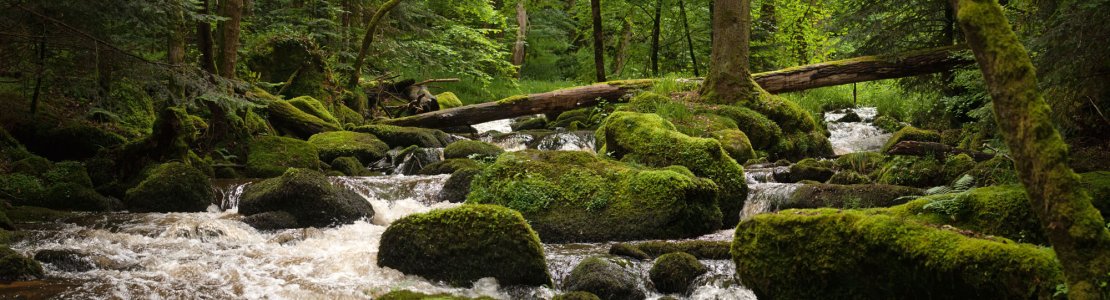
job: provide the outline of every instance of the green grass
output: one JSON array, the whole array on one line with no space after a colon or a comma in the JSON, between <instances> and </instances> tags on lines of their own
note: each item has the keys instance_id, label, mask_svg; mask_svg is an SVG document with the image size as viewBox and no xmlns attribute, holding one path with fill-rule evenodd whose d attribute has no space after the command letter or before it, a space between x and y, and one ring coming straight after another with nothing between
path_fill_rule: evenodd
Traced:
<instances>
[{"instance_id":1,"label":"green grass","mask_svg":"<svg viewBox=\"0 0 1110 300\"><path fill-rule=\"evenodd\" d=\"M694 91L700 87L700 83L690 82L680 82L679 79L687 79L692 77L686 76L682 76L675 74L670 74L658 79L653 85L651 91L660 95L669 96L674 93Z\"/></svg>"},{"instance_id":2,"label":"green grass","mask_svg":"<svg viewBox=\"0 0 1110 300\"><path fill-rule=\"evenodd\" d=\"M906 91L899 87L894 80L883 80L856 84L857 93L856 102L853 101L852 91L853 85L844 85L820 88L790 93L785 93L780 95L797 103L819 119L821 112L837 109L860 106L876 107L880 115L886 115L905 121L913 116L915 112L926 110L938 99L937 96Z\"/></svg>"}]
</instances>

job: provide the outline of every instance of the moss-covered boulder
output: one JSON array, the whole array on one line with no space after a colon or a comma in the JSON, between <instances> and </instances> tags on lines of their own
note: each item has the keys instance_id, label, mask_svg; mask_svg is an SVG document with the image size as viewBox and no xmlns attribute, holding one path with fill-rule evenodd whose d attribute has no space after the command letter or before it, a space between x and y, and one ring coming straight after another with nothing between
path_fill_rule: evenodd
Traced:
<instances>
[{"instance_id":1,"label":"moss-covered boulder","mask_svg":"<svg viewBox=\"0 0 1110 300\"><path fill-rule=\"evenodd\" d=\"M447 159L430 164L421 169L417 174L424 175L428 175L451 174L462 169L476 169L480 167L480 164L474 160L466 158L454 158L450 159Z\"/></svg>"},{"instance_id":2,"label":"moss-covered boulder","mask_svg":"<svg viewBox=\"0 0 1110 300\"><path fill-rule=\"evenodd\" d=\"M697 176L711 179L719 189L716 200L723 215L723 226L733 226L739 219L739 213L747 197L747 187L742 167L726 153L717 140L691 137L677 131L672 124L657 115L631 112L614 112L597 131L597 144L601 152L623 161L658 167L676 165L686 167Z\"/></svg>"},{"instance_id":3,"label":"moss-covered boulder","mask_svg":"<svg viewBox=\"0 0 1110 300\"><path fill-rule=\"evenodd\" d=\"M270 124L275 131L281 134L295 136L302 139L307 139L312 135L320 132L340 130L340 126L336 123L332 123L296 107L288 101L272 98L275 96L269 96L271 98L267 105L266 109L269 115Z\"/></svg>"},{"instance_id":4,"label":"moss-covered boulder","mask_svg":"<svg viewBox=\"0 0 1110 300\"><path fill-rule=\"evenodd\" d=\"M991 159L977 163L973 168L965 173L973 178L976 186L985 186L996 185L1015 184L1020 183L1017 175L1013 161L1005 156L999 155Z\"/></svg>"},{"instance_id":5,"label":"moss-covered boulder","mask_svg":"<svg viewBox=\"0 0 1110 300\"><path fill-rule=\"evenodd\" d=\"M833 184L838 184L842 185L851 184L866 184L872 182L871 178L866 175L861 174L854 171L848 170L838 172L831 177L829 179L826 183Z\"/></svg>"},{"instance_id":6,"label":"moss-covered boulder","mask_svg":"<svg viewBox=\"0 0 1110 300\"><path fill-rule=\"evenodd\" d=\"M697 277L707 272L707 268L692 255L682 252L664 254L656 259L654 264L649 271L649 277L658 291L668 294L683 294L687 292L690 286Z\"/></svg>"},{"instance_id":7,"label":"moss-covered boulder","mask_svg":"<svg viewBox=\"0 0 1110 300\"><path fill-rule=\"evenodd\" d=\"M85 272L96 268L96 266L90 258L89 255L77 250L71 249L49 249L36 252L34 256L34 260L39 262L48 264L57 269L67 272Z\"/></svg>"},{"instance_id":8,"label":"moss-covered boulder","mask_svg":"<svg viewBox=\"0 0 1110 300\"><path fill-rule=\"evenodd\" d=\"M882 154L875 152L857 152L843 155L839 157L835 160L835 166L841 170L849 170L854 171L860 174L870 174L882 167L886 157Z\"/></svg>"},{"instance_id":9,"label":"moss-covered boulder","mask_svg":"<svg viewBox=\"0 0 1110 300\"><path fill-rule=\"evenodd\" d=\"M0 192L3 192L4 197L16 204L35 204L38 200L43 198L46 190L41 180L37 177L21 173L11 173L9 174L0 174Z\"/></svg>"},{"instance_id":10,"label":"moss-covered boulder","mask_svg":"<svg viewBox=\"0 0 1110 300\"><path fill-rule=\"evenodd\" d=\"M239 213L249 217L256 214L280 211L290 214L296 219L297 227L324 227L352 223L358 220L373 218L374 210L365 199L353 191L332 185L323 174L311 170L291 168L280 176L250 185L244 191L240 201Z\"/></svg>"},{"instance_id":11,"label":"moss-covered boulder","mask_svg":"<svg viewBox=\"0 0 1110 300\"><path fill-rule=\"evenodd\" d=\"M739 279L760 298L794 299L830 298L835 299L945 298L950 299L1049 299L1063 280L1059 265L1050 249L1027 244L1019 244L1005 239L970 237L955 231L908 222L902 217L851 210L822 209L818 210L791 210L758 215L737 226L732 252Z\"/></svg>"},{"instance_id":12,"label":"moss-covered boulder","mask_svg":"<svg viewBox=\"0 0 1110 300\"><path fill-rule=\"evenodd\" d=\"M325 106L322 102L310 96L300 96L287 101L298 109L302 111L318 118L324 121L338 126L341 124L338 118L335 117Z\"/></svg>"},{"instance_id":13,"label":"moss-covered boulder","mask_svg":"<svg viewBox=\"0 0 1110 300\"><path fill-rule=\"evenodd\" d=\"M720 142L722 147L729 155L733 159L738 162L745 162L756 157L756 154L746 134L739 130L728 129L730 130L723 130L712 133L712 136Z\"/></svg>"},{"instance_id":14,"label":"moss-covered boulder","mask_svg":"<svg viewBox=\"0 0 1110 300\"><path fill-rule=\"evenodd\" d=\"M469 140L461 140L449 144L444 150L443 155L445 159L449 159L470 158L474 155L474 158L486 158L495 157L505 151L495 145L481 141Z\"/></svg>"},{"instance_id":15,"label":"moss-covered boulder","mask_svg":"<svg viewBox=\"0 0 1110 300\"><path fill-rule=\"evenodd\" d=\"M889 150L895 145L900 142L905 141L938 142L941 142L941 135L936 131L920 129L912 126L906 126L897 131L893 135L884 145L882 149L884 153Z\"/></svg>"},{"instance_id":16,"label":"moss-covered boulder","mask_svg":"<svg viewBox=\"0 0 1110 300\"><path fill-rule=\"evenodd\" d=\"M542 129L547 128L547 118L540 116L528 116L514 119L510 124L511 131L517 132L515 131L529 130Z\"/></svg>"},{"instance_id":17,"label":"moss-covered boulder","mask_svg":"<svg viewBox=\"0 0 1110 300\"><path fill-rule=\"evenodd\" d=\"M859 208L888 207L904 203L909 200L903 197L919 195L923 193L920 189L902 186L879 184L862 184L848 185L826 184L806 184L796 188L785 203L775 203L779 209L798 208L821 208L825 207L842 208Z\"/></svg>"},{"instance_id":18,"label":"moss-covered boulder","mask_svg":"<svg viewBox=\"0 0 1110 300\"><path fill-rule=\"evenodd\" d=\"M346 156L337 158L331 161L330 165L332 170L334 170L348 176L363 176L370 172L367 169L357 158Z\"/></svg>"},{"instance_id":19,"label":"moss-covered boulder","mask_svg":"<svg viewBox=\"0 0 1110 300\"><path fill-rule=\"evenodd\" d=\"M215 199L215 195L207 176L196 169L183 163L172 162L157 166L150 173L139 185L127 191L124 203L130 211L139 212L204 212Z\"/></svg>"},{"instance_id":20,"label":"moss-covered boulder","mask_svg":"<svg viewBox=\"0 0 1110 300\"><path fill-rule=\"evenodd\" d=\"M439 130L411 127L404 127L388 125L366 125L353 128L352 130L358 132L370 133L392 147L403 147L416 146L426 148L441 148L446 146L449 142L449 136L445 133Z\"/></svg>"},{"instance_id":21,"label":"moss-covered boulder","mask_svg":"<svg viewBox=\"0 0 1110 300\"><path fill-rule=\"evenodd\" d=\"M773 121L758 112L747 108L724 105L713 108L712 113L730 118L737 124L739 130L746 134L750 141L753 148L765 150L778 143L783 134L782 129Z\"/></svg>"},{"instance_id":22,"label":"moss-covered boulder","mask_svg":"<svg viewBox=\"0 0 1110 300\"><path fill-rule=\"evenodd\" d=\"M447 109L464 106L463 102L452 92L444 92L436 95L436 99L438 103L440 109Z\"/></svg>"},{"instance_id":23,"label":"moss-covered boulder","mask_svg":"<svg viewBox=\"0 0 1110 300\"><path fill-rule=\"evenodd\" d=\"M371 164L383 158L389 150L389 146L371 134L347 131L335 131L319 133L309 137L308 142L316 147L321 161L330 162L341 157L354 157L364 164Z\"/></svg>"},{"instance_id":24,"label":"moss-covered boulder","mask_svg":"<svg viewBox=\"0 0 1110 300\"><path fill-rule=\"evenodd\" d=\"M100 194L90 187L77 183L65 182L52 185L46 189L43 198L37 202L25 204L60 210L87 211L110 211L121 207L119 200L107 197Z\"/></svg>"},{"instance_id":25,"label":"moss-covered boulder","mask_svg":"<svg viewBox=\"0 0 1110 300\"><path fill-rule=\"evenodd\" d=\"M464 205L456 208L436 210L426 213L407 216L392 223L382 235L378 257L378 265L396 269L405 273L419 275L429 279L446 281L455 285L467 285L480 278L495 277L501 285L549 285L552 281L547 269L543 249L538 237L519 213L503 207L492 205Z\"/></svg>"},{"instance_id":26,"label":"moss-covered boulder","mask_svg":"<svg viewBox=\"0 0 1110 300\"><path fill-rule=\"evenodd\" d=\"M280 176L290 168L319 169L319 156L317 148L313 144L300 140L291 138L271 136L257 137L250 143L246 169L247 175L252 177L265 178Z\"/></svg>"},{"instance_id":27,"label":"moss-covered boulder","mask_svg":"<svg viewBox=\"0 0 1110 300\"><path fill-rule=\"evenodd\" d=\"M571 291L583 291L591 293L602 299L615 300L636 300L645 299L644 291L639 288L640 284L637 272L632 269L630 262L619 258L604 256L593 256L582 261L574 268L564 282L564 290Z\"/></svg>"},{"instance_id":28,"label":"moss-covered boulder","mask_svg":"<svg viewBox=\"0 0 1110 300\"><path fill-rule=\"evenodd\" d=\"M720 227L721 214L714 201L717 189L711 181L696 177L683 167L676 166L663 169L647 169L600 158L590 153L579 151L548 151L526 150L502 154L495 163L479 172L473 180L467 202L502 205L520 211L546 242L576 242L693 237L711 232Z\"/></svg>"},{"instance_id":29,"label":"moss-covered boulder","mask_svg":"<svg viewBox=\"0 0 1110 300\"><path fill-rule=\"evenodd\" d=\"M931 157L901 156L893 156L885 162L877 177L877 182L883 184L899 185L917 187L928 187L944 185L948 183L945 179L943 164L935 158Z\"/></svg>"},{"instance_id":30,"label":"moss-covered boulder","mask_svg":"<svg viewBox=\"0 0 1110 300\"><path fill-rule=\"evenodd\" d=\"M872 125L876 126L884 131L892 133L896 132L907 126L892 117L883 115L884 116L879 116L872 120Z\"/></svg>"},{"instance_id":31,"label":"moss-covered boulder","mask_svg":"<svg viewBox=\"0 0 1110 300\"><path fill-rule=\"evenodd\" d=\"M5 245L0 245L0 280L5 282L40 279L45 276L42 266L37 262L9 248Z\"/></svg>"},{"instance_id":32,"label":"moss-covered boulder","mask_svg":"<svg viewBox=\"0 0 1110 300\"><path fill-rule=\"evenodd\" d=\"M1024 188L1019 185L1006 185L978 188L958 193L926 196L897 207L893 211L902 216L910 217L926 224L949 225L983 234L999 236L1020 242L1044 244L1048 242L1039 221L1029 208L1028 201Z\"/></svg>"},{"instance_id":33,"label":"moss-covered boulder","mask_svg":"<svg viewBox=\"0 0 1110 300\"><path fill-rule=\"evenodd\" d=\"M836 173L830 167L830 163L816 160L811 158L806 158L794 164L789 167L789 172L774 173L775 180L779 182L790 183L798 182L808 180L820 182L824 182L830 179Z\"/></svg>"},{"instance_id":34,"label":"moss-covered boulder","mask_svg":"<svg viewBox=\"0 0 1110 300\"><path fill-rule=\"evenodd\" d=\"M587 129L593 124L597 124L596 120L592 119L593 113L593 108L581 108L563 112L559 114L555 121L548 123L547 127L551 129L561 128L565 128L569 130L582 130Z\"/></svg>"},{"instance_id":35,"label":"moss-covered boulder","mask_svg":"<svg viewBox=\"0 0 1110 300\"><path fill-rule=\"evenodd\" d=\"M685 240L683 241L650 241L634 243L621 243L613 244L610 249L610 254L622 255L639 258L641 253L648 258L658 257L665 254L682 252L692 255L699 259L729 259L730 243L723 241Z\"/></svg>"},{"instance_id":36,"label":"moss-covered boulder","mask_svg":"<svg viewBox=\"0 0 1110 300\"><path fill-rule=\"evenodd\" d=\"M553 300L602 300L598 296L588 292L582 291L576 291L572 292L566 293L554 297Z\"/></svg>"},{"instance_id":37,"label":"moss-covered boulder","mask_svg":"<svg viewBox=\"0 0 1110 300\"><path fill-rule=\"evenodd\" d=\"M943 181L947 183L951 182L959 178L963 174L969 171L975 167L976 163L973 158L972 158L966 154L960 154L952 156L946 157L945 161L942 167L943 177Z\"/></svg>"}]
</instances>

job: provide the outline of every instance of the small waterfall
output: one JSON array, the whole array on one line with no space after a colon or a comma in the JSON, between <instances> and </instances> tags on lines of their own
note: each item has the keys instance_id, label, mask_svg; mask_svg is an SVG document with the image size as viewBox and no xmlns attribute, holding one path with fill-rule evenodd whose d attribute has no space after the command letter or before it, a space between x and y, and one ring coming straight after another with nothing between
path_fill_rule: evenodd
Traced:
<instances>
[{"instance_id":1,"label":"small waterfall","mask_svg":"<svg viewBox=\"0 0 1110 300\"><path fill-rule=\"evenodd\" d=\"M789 183L757 183L753 184L749 184L749 195L740 214L741 221L749 219L757 214L776 211L781 203L788 201L790 196L797 188L801 184Z\"/></svg>"},{"instance_id":2,"label":"small waterfall","mask_svg":"<svg viewBox=\"0 0 1110 300\"><path fill-rule=\"evenodd\" d=\"M407 176L401 175L366 177L330 177L333 183L355 191L368 200L375 210L375 216L371 223L378 225L387 225L400 218L411 214L424 212L437 208L453 207L459 205L446 202L438 202L437 195L450 175L446 175L424 176Z\"/></svg>"},{"instance_id":3,"label":"small waterfall","mask_svg":"<svg viewBox=\"0 0 1110 300\"><path fill-rule=\"evenodd\" d=\"M426 166L443 160L443 148L417 148L413 150L406 148L396 148L387 152L387 156L368 166L369 169L389 174L397 174L412 175L417 173Z\"/></svg>"},{"instance_id":4,"label":"small waterfall","mask_svg":"<svg viewBox=\"0 0 1110 300\"><path fill-rule=\"evenodd\" d=\"M239 201L246 187L253 183L253 181L247 180L237 180L218 180L213 183L213 187L218 197L219 197L218 208L223 211L237 212Z\"/></svg>"},{"instance_id":5,"label":"small waterfall","mask_svg":"<svg viewBox=\"0 0 1110 300\"><path fill-rule=\"evenodd\" d=\"M834 149L834 154L840 155L857 152L876 151L880 150L885 142L891 137L891 133L886 133L877 127L868 122L874 119L878 113L876 108L872 107L863 107L859 108L848 109L841 111L825 113L825 119L830 135L829 139ZM863 122L837 122L848 113L853 112L860 116Z\"/></svg>"},{"instance_id":6,"label":"small waterfall","mask_svg":"<svg viewBox=\"0 0 1110 300\"><path fill-rule=\"evenodd\" d=\"M534 136L525 133L513 132L514 133L498 134L483 134L480 138L481 141L493 144L508 152L517 151L528 149L528 144L532 142L535 138Z\"/></svg>"},{"instance_id":7,"label":"small waterfall","mask_svg":"<svg viewBox=\"0 0 1110 300\"><path fill-rule=\"evenodd\" d=\"M558 132L544 137L537 143L535 148L541 150L583 151L594 152L594 146L595 142L594 133L590 131L577 131L573 132Z\"/></svg>"},{"instance_id":8,"label":"small waterfall","mask_svg":"<svg viewBox=\"0 0 1110 300\"><path fill-rule=\"evenodd\" d=\"M513 119L502 119L498 120L487 122L471 125L479 134L484 133L492 131L503 133L507 133L512 132L511 124Z\"/></svg>"}]
</instances>

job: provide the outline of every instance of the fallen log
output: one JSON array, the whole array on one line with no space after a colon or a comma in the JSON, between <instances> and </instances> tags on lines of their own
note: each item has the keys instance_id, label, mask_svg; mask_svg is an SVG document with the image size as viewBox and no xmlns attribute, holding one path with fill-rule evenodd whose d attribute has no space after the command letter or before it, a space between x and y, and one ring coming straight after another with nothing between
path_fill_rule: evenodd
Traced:
<instances>
[{"instance_id":1,"label":"fallen log","mask_svg":"<svg viewBox=\"0 0 1110 300\"><path fill-rule=\"evenodd\" d=\"M288 102L280 100L270 102L265 110L268 112L270 123L277 129L288 133L303 139L306 139L317 133L328 131L336 131L341 129L337 125L326 122L319 118L301 111Z\"/></svg>"},{"instance_id":2,"label":"fallen log","mask_svg":"<svg viewBox=\"0 0 1110 300\"><path fill-rule=\"evenodd\" d=\"M966 154L978 162L989 160L995 155L982 152L956 148L944 144L933 142L911 141L902 141L893 146L887 153L893 155L926 156L933 156L942 159L946 155L951 155Z\"/></svg>"},{"instance_id":3,"label":"fallen log","mask_svg":"<svg viewBox=\"0 0 1110 300\"><path fill-rule=\"evenodd\" d=\"M776 71L753 74L754 80L770 93L782 93L829 86L934 73L949 70L955 67L974 63L974 59L956 54L967 47L960 45L911 52L895 55L862 57L795 67ZM419 114L407 117L384 120L383 124L437 128L476 124L489 121L541 113L556 113L580 107L594 105L601 100L616 102L630 91L652 87L655 81L651 79L610 82L566 89L552 92L511 97L502 100Z\"/></svg>"}]
</instances>

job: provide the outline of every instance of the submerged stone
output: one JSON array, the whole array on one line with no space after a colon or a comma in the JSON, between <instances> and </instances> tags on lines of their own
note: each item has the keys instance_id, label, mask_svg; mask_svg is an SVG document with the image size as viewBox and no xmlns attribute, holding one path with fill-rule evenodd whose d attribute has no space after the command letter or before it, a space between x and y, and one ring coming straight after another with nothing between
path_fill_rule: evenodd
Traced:
<instances>
[{"instance_id":1,"label":"submerged stone","mask_svg":"<svg viewBox=\"0 0 1110 300\"><path fill-rule=\"evenodd\" d=\"M42 266L38 262L26 257L4 245L0 245L0 281L8 282L15 281L40 279L45 276Z\"/></svg>"},{"instance_id":2,"label":"submerged stone","mask_svg":"<svg viewBox=\"0 0 1110 300\"><path fill-rule=\"evenodd\" d=\"M637 274L632 270L628 261L618 258L603 256L594 256L584 260L575 266L566 280L564 289L570 291L582 291L591 293L602 299L613 300L638 300L645 299L645 293L639 288L640 284Z\"/></svg>"},{"instance_id":3,"label":"submerged stone","mask_svg":"<svg viewBox=\"0 0 1110 300\"><path fill-rule=\"evenodd\" d=\"M491 205L464 205L456 208L436 210L426 213L410 215L392 223L382 235L378 257L379 265L434 280L443 280L457 286L462 286L484 277L495 277L501 285L549 285L552 281L547 269L543 249L539 239L519 213L503 207Z\"/></svg>"}]
</instances>

